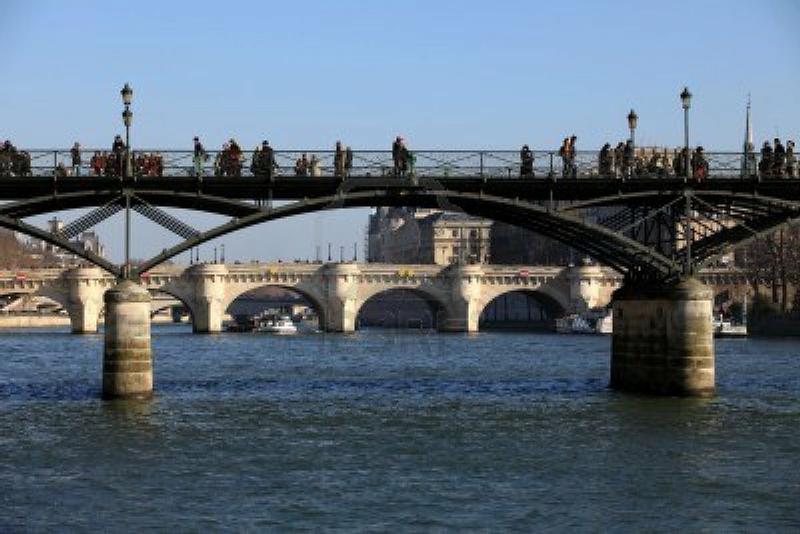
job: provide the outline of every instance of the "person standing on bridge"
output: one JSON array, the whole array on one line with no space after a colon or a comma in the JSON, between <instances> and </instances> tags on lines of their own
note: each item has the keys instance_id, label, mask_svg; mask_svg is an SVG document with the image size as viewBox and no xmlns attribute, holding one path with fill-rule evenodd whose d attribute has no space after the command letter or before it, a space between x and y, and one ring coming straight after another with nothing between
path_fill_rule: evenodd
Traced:
<instances>
[{"instance_id":1,"label":"person standing on bridge","mask_svg":"<svg viewBox=\"0 0 800 534\"><path fill-rule=\"evenodd\" d=\"M768 178L771 172L773 165L773 157L772 148L769 143L770 142L765 141L760 152L761 158L759 165L759 170L761 178Z\"/></svg>"},{"instance_id":2,"label":"person standing on bridge","mask_svg":"<svg viewBox=\"0 0 800 534\"><path fill-rule=\"evenodd\" d=\"M125 144L120 135L116 135L112 144L112 153L114 157L114 164L113 168L116 176L122 176L122 172L124 161L124 156L126 149Z\"/></svg>"},{"instance_id":3,"label":"person standing on bridge","mask_svg":"<svg viewBox=\"0 0 800 534\"><path fill-rule=\"evenodd\" d=\"M394 176L400 176L402 168L402 163L404 147L403 138L398 135L392 145L392 156L394 167Z\"/></svg>"},{"instance_id":4,"label":"person standing on bridge","mask_svg":"<svg viewBox=\"0 0 800 534\"><path fill-rule=\"evenodd\" d=\"M253 173L258 177L264 177L271 181L274 179L274 171L277 167L275 160L274 152L268 141L264 140L262 143L259 157Z\"/></svg>"},{"instance_id":5,"label":"person standing on bridge","mask_svg":"<svg viewBox=\"0 0 800 534\"><path fill-rule=\"evenodd\" d=\"M634 159L634 149L632 141L628 140L624 145L622 162L622 170L623 180L631 177L633 173Z\"/></svg>"},{"instance_id":6,"label":"person standing on bridge","mask_svg":"<svg viewBox=\"0 0 800 534\"><path fill-rule=\"evenodd\" d=\"M793 140L787 140L786 151L786 170L787 178L795 178L796 159L795 161L794 150L795 144Z\"/></svg>"},{"instance_id":7,"label":"person standing on bridge","mask_svg":"<svg viewBox=\"0 0 800 534\"><path fill-rule=\"evenodd\" d=\"M698 146L692 155L691 163L693 178L699 182L704 181L708 175L708 163L704 155L704 150L702 146Z\"/></svg>"},{"instance_id":8,"label":"person standing on bridge","mask_svg":"<svg viewBox=\"0 0 800 534\"><path fill-rule=\"evenodd\" d=\"M195 177L202 178L203 174L204 163L208 160L208 155L199 139L196 135L193 139L194 144L193 151L193 157L194 173Z\"/></svg>"},{"instance_id":9,"label":"person standing on bridge","mask_svg":"<svg viewBox=\"0 0 800 534\"><path fill-rule=\"evenodd\" d=\"M340 178L344 176L345 168L345 154L342 145L341 141L336 141L335 147L334 160L334 176Z\"/></svg>"},{"instance_id":10,"label":"person standing on bridge","mask_svg":"<svg viewBox=\"0 0 800 534\"><path fill-rule=\"evenodd\" d=\"M321 169L319 164L319 160L316 155L317 154L312 154L310 158L308 166L309 168L309 172L312 177L320 177L322 174Z\"/></svg>"},{"instance_id":11,"label":"person standing on bridge","mask_svg":"<svg viewBox=\"0 0 800 534\"><path fill-rule=\"evenodd\" d=\"M80 144L76 141L70 151L72 167L72 174L75 176L80 176L81 159Z\"/></svg>"},{"instance_id":12,"label":"person standing on bridge","mask_svg":"<svg viewBox=\"0 0 800 534\"><path fill-rule=\"evenodd\" d=\"M610 143L605 143L601 149L599 155L599 175L602 177L607 178L612 176L613 157L611 152Z\"/></svg>"},{"instance_id":13,"label":"person standing on bridge","mask_svg":"<svg viewBox=\"0 0 800 534\"><path fill-rule=\"evenodd\" d=\"M614 176L619 179L625 178L622 170L622 166L624 150L624 143L620 142L615 146L613 157L614 172Z\"/></svg>"},{"instance_id":14,"label":"person standing on bridge","mask_svg":"<svg viewBox=\"0 0 800 534\"><path fill-rule=\"evenodd\" d=\"M534 162L534 157L532 152L527 144L522 146L520 153L520 159L521 163L520 170L520 175L523 177L534 177L534 172L533 168Z\"/></svg>"},{"instance_id":15,"label":"person standing on bridge","mask_svg":"<svg viewBox=\"0 0 800 534\"><path fill-rule=\"evenodd\" d=\"M349 177L352 169L353 161L353 152L350 146L345 147L344 170L344 176Z\"/></svg>"},{"instance_id":16,"label":"person standing on bridge","mask_svg":"<svg viewBox=\"0 0 800 534\"><path fill-rule=\"evenodd\" d=\"M241 176L243 153L239 144L232 138L229 142L229 155L230 175L237 177Z\"/></svg>"},{"instance_id":17,"label":"person standing on bridge","mask_svg":"<svg viewBox=\"0 0 800 534\"><path fill-rule=\"evenodd\" d=\"M573 179L577 179L577 170L578 172L576 161L576 146L577 136L573 134L570 138L569 143L569 165L570 175Z\"/></svg>"},{"instance_id":18,"label":"person standing on bridge","mask_svg":"<svg viewBox=\"0 0 800 534\"><path fill-rule=\"evenodd\" d=\"M775 138L774 141L773 164L773 174L775 178L783 178L785 170L786 158L786 151L779 138Z\"/></svg>"},{"instance_id":19,"label":"person standing on bridge","mask_svg":"<svg viewBox=\"0 0 800 534\"><path fill-rule=\"evenodd\" d=\"M689 153L685 147L679 150L676 154L673 161L673 170L676 177L686 177L686 163Z\"/></svg>"},{"instance_id":20,"label":"person standing on bridge","mask_svg":"<svg viewBox=\"0 0 800 534\"><path fill-rule=\"evenodd\" d=\"M570 150L569 143L570 139L565 137L559 150L559 155L562 161L562 177L566 177L570 173L569 154Z\"/></svg>"},{"instance_id":21,"label":"person standing on bridge","mask_svg":"<svg viewBox=\"0 0 800 534\"><path fill-rule=\"evenodd\" d=\"M401 171L404 176L413 176L415 172L415 166L416 158L413 152L410 151L405 144L403 144L401 154Z\"/></svg>"}]
</instances>

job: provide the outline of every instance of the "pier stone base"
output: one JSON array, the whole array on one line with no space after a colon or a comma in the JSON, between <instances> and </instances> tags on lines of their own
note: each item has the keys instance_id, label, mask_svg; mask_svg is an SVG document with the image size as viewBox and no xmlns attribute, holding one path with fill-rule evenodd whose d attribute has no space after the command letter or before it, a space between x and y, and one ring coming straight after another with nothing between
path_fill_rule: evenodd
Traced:
<instances>
[{"instance_id":1,"label":"pier stone base","mask_svg":"<svg viewBox=\"0 0 800 534\"><path fill-rule=\"evenodd\" d=\"M146 289L130 281L123 281L105 293L105 341L103 367L103 399L132 398L148 398L152 396L153 384L152 356L150 330L150 294Z\"/></svg>"},{"instance_id":2,"label":"pier stone base","mask_svg":"<svg viewBox=\"0 0 800 534\"><path fill-rule=\"evenodd\" d=\"M689 278L664 286L627 284L615 292L613 298L613 331L611 357L611 387L621 390L660 395L693 396L713 396L715 388L715 363L712 321L712 290L695 279Z\"/></svg>"}]
</instances>

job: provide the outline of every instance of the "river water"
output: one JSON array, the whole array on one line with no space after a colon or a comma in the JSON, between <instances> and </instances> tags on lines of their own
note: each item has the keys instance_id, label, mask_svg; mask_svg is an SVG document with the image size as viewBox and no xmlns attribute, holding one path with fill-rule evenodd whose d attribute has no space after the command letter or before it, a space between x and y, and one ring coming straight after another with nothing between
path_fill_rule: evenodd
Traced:
<instances>
[{"instance_id":1,"label":"river water","mask_svg":"<svg viewBox=\"0 0 800 534\"><path fill-rule=\"evenodd\" d=\"M129 531L133 526L165 531L322 529L348 531L507 530L798 531L800 523L800 341L724 340L717 341L717 396L709 400L640 397L608 390L609 338L501 333L459 335L366 331L353 335L306 335L284 338L250 334L192 335L185 326L154 328L156 397L148 403L100 402L101 337L40 330L0 333L0 531L93 530Z\"/></svg>"}]
</instances>

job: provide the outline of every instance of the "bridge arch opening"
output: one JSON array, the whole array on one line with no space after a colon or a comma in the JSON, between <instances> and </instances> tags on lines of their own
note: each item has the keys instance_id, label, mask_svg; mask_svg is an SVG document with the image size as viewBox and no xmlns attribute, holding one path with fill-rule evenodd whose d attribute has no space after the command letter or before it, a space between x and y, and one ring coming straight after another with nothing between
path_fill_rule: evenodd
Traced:
<instances>
[{"instance_id":1,"label":"bridge arch opening","mask_svg":"<svg viewBox=\"0 0 800 534\"><path fill-rule=\"evenodd\" d=\"M565 306L556 298L542 291L536 290L515 289L497 295L486 303L480 313L479 326L480 330L552 330L556 318L563 316L566 312Z\"/></svg>"},{"instance_id":2,"label":"bridge arch opening","mask_svg":"<svg viewBox=\"0 0 800 534\"><path fill-rule=\"evenodd\" d=\"M235 296L228 305L225 312L231 325L245 327L251 318L261 313L273 313L277 315L287 315L305 331L311 331L324 330L327 323L326 311L319 298L315 297L311 292L294 286L275 284L267 284L249 289Z\"/></svg>"},{"instance_id":3,"label":"bridge arch opening","mask_svg":"<svg viewBox=\"0 0 800 534\"><path fill-rule=\"evenodd\" d=\"M442 327L448 315L445 305L432 295L424 291L410 288L394 288L381 291L371 296L361 304L356 317L356 328L380 328L401 329L434 330Z\"/></svg>"},{"instance_id":4,"label":"bridge arch opening","mask_svg":"<svg viewBox=\"0 0 800 534\"><path fill-rule=\"evenodd\" d=\"M151 312L150 310L151 321L155 320L157 316L166 310L170 310L171 322L176 323L183 322L184 317L188 317L188 322L191 324L193 320L193 313L190 305L178 294L162 288L150 289L151 299Z\"/></svg>"}]
</instances>

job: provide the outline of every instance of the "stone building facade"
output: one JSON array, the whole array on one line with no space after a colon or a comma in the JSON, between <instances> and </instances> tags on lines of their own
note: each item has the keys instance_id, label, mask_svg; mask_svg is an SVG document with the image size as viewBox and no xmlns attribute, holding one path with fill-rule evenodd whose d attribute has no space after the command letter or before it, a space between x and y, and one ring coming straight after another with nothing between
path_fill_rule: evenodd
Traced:
<instances>
[{"instance_id":1,"label":"stone building facade","mask_svg":"<svg viewBox=\"0 0 800 534\"><path fill-rule=\"evenodd\" d=\"M445 212L438 210L400 208L379 208L370 217L367 240L368 244L367 258L369 262L388 263L408 263L444 265L489 263L491 256L491 221L459 213Z\"/></svg>"}]
</instances>

